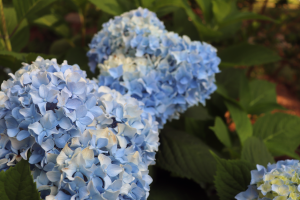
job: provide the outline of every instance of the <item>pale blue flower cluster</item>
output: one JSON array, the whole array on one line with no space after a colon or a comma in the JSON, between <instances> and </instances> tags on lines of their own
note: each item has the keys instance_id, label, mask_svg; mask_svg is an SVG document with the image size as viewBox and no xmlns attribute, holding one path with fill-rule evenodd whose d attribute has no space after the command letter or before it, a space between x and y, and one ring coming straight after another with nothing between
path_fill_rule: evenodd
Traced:
<instances>
[{"instance_id":1,"label":"pale blue flower cluster","mask_svg":"<svg viewBox=\"0 0 300 200\"><path fill-rule=\"evenodd\" d=\"M150 47L156 48L158 44L156 37L166 32L165 28L162 22L157 18L156 14L146 9L138 8L137 10L133 10L125 13L112 19L107 23L103 24L103 29L99 32L94 37L89 45L91 50L86 54L89 58L89 64L91 71L95 71L97 65L105 60L117 50L122 49L123 52L129 54L136 53L137 56L142 56L144 53L153 54L155 50ZM133 47L135 51L133 52Z\"/></svg>"},{"instance_id":2,"label":"pale blue flower cluster","mask_svg":"<svg viewBox=\"0 0 300 200\"><path fill-rule=\"evenodd\" d=\"M247 190L238 194L235 198L238 200L251 200L255 199L260 200L296 200L300 198L300 164L298 160L287 160L283 161L279 161L275 164L268 164L267 168L261 165L257 165L257 170L251 170L251 181L249 186Z\"/></svg>"},{"instance_id":3,"label":"pale blue flower cluster","mask_svg":"<svg viewBox=\"0 0 300 200\"><path fill-rule=\"evenodd\" d=\"M76 65L71 66L65 62L61 65L57 64L55 59L46 60L39 57L30 65L26 64L14 74L10 74L11 79L2 83L0 95L0 170L5 170L14 165L21 159L27 159L27 152L31 153L29 160L32 168L35 181L43 199L71 199L75 200L82 199L146 199L149 194L149 184L153 181L148 174L148 166L155 163L155 153L158 149L158 134L157 123L148 115L142 112L143 103L127 95L122 95L116 91L104 86L98 87L97 83L86 78L86 73Z\"/></svg>"},{"instance_id":4,"label":"pale blue flower cluster","mask_svg":"<svg viewBox=\"0 0 300 200\"><path fill-rule=\"evenodd\" d=\"M159 122L159 128L162 128L166 121L176 118L189 107L200 103L205 104L205 100L216 90L215 79L215 73L220 72L218 67L220 60L217 56L215 48L205 42L192 41L186 36L181 37L172 32L167 32L154 14L145 9L140 8L117 17L103 25L103 29L95 35L90 45L90 50L87 55L90 61L90 65L93 69L97 64L100 69L101 73L99 77L99 85L105 85L124 94L129 94L145 104L145 111L151 114L155 120Z\"/></svg>"}]
</instances>

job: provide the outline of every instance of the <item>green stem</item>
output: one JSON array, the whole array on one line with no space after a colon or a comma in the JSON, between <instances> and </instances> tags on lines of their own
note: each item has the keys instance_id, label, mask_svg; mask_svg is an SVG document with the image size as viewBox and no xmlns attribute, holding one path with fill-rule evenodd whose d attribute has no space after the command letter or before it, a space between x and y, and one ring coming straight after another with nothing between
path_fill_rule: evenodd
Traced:
<instances>
[{"instance_id":1,"label":"green stem","mask_svg":"<svg viewBox=\"0 0 300 200\"><path fill-rule=\"evenodd\" d=\"M9 39L9 35L7 30L5 17L3 9L3 5L2 0L0 0L0 14L1 16L2 26L4 37L5 44L8 51L12 51L11 43Z\"/></svg>"}]
</instances>

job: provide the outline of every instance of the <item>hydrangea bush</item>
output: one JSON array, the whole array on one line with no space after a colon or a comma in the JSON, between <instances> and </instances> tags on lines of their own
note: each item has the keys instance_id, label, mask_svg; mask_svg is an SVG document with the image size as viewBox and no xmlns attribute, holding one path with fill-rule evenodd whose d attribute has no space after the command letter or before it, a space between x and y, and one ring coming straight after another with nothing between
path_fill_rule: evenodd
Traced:
<instances>
[{"instance_id":1,"label":"hydrangea bush","mask_svg":"<svg viewBox=\"0 0 300 200\"><path fill-rule=\"evenodd\" d=\"M221 60L217 57L215 48L204 42L192 41L186 36L181 37L175 33L166 31L163 26L154 13L150 12L146 9L139 8L119 16L103 25L103 29L95 35L90 45L90 50L87 55L90 61L90 66L93 70L97 64L100 69L99 85L105 85L118 91L123 94L128 94L144 103L146 112L150 113L155 120L159 122L159 128L162 128L168 119L177 119L180 113L199 102L205 105L205 100L208 99L210 94L216 90L215 79L215 73L219 72L218 66Z\"/></svg>"},{"instance_id":2,"label":"hydrangea bush","mask_svg":"<svg viewBox=\"0 0 300 200\"><path fill-rule=\"evenodd\" d=\"M300 195L300 181L299 177L300 169L300 164L298 160L287 160L283 161L279 161L275 164L268 164L267 168L261 165L257 165L257 170L251 170L251 181L249 186L247 190L238 194L235 198L238 200L263 199L264 200L295 200L299 199Z\"/></svg>"},{"instance_id":3,"label":"hydrangea bush","mask_svg":"<svg viewBox=\"0 0 300 200\"><path fill-rule=\"evenodd\" d=\"M86 78L86 73L76 65L71 66L64 62L61 66L57 64L55 59L46 60L40 57L30 65L26 64L14 74L10 74L11 79L2 83L0 96L1 102L0 114L1 134L0 143L1 147L0 162L1 170L6 170L17 163L21 158L27 159L27 152L31 153L29 160L35 181L43 199L146 199L149 194L149 184L153 181L148 174L148 166L155 163L155 152L158 148L158 137L157 122L151 119L151 115L143 114L143 104L130 96L121 94L104 86L98 87L95 81Z\"/></svg>"}]
</instances>

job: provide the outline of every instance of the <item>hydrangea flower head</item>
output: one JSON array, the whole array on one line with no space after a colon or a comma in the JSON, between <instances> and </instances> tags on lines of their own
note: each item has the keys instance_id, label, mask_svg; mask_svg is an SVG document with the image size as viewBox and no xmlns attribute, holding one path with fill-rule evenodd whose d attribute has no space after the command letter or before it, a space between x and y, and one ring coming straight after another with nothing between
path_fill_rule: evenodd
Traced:
<instances>
[{"instance_id":1,"label":"hydrangea flower head","mask_svg":"<svg viewBox=\"0 0 300 200\"><path fill-rule=\"evenodd\" d=\"M176 33L168 32L155 37L157 42L154 53L144 52L138 55L124 54L121 50L117 50L102 63L98 65L100 69L101 73L98 79L100 85L105 85L124 94L128 94L144 103L146 112L150 113L155 120L159 122L159 129L169 120L178 118L180 112L184 112L187 108L200 103L205 104L205 102L216 89L215 80L215 73L219 72L218 66L220 61L216 54L216 49L207 43L196 42L191 41L187 36L179 37ZM150 43L147 43L147 48L150 48Z\"/></svg>"},{"instance_id":2,"label":"hydrangea flower head","mask_svg":"<svg viewBox=\"0 0 300 200\"><path fill-rule=\"evenodd\" d=\"M275 164L268 164L267 168L261 165L257 165L257 170L251 170L251 181L249 186L247 190L238 194L235 198L238 200L262 199L267 200L279 200L283 199L288 200L295 200L299 199L300 195L300 164L298 160L287 160L283 161L279 161Z\"/></svg>"},{"instance_id":3,"label":"hydrangea flower head","mask_svg":"<svg viewBox=\"0 0 300 200\"><path fill-rule=\"evenodd\" d=\"M155 37L165 32L165 28L163 24L157 17L155 13L151 12L147 9L137 8L139 9L128 12L116 17L103 25L103 29L95 35L91 42L89 46L91 50L87 54L90 59L89 65L92 72L94 72L96 67L98 63L102 63L105 59L106 61L110 55L118 49L122 51L123 53L127 52L131 54L141 55L144 51L152 55L154 53L158 42Z\"/></svg>"},{"instance_id":4,"label":"hydrangea flower head","mask_svg":"<svg viewBox=\"0 0 300 200\"><path fill-rule=\"evenodd\" d=\"M146 199L149 194L149 184L153 181L148 174L148 166L155 163L155 152L158 148L158 136L157 123L148 115L142 112L143 103L127 95L123 95L104 86L100 87L93 81L86 78L86 73L76 65L71 66L65 62L61 65L56 64L56 60L45 60L40 57L32 64L26 64L14 74L10 74L12 78L1 85L0 100L0 129L1 133L0 144L0 170L5 170L14 165L22 158L27 159L27 151L32 152L29 160L35 181L43 199Z\"/></svg>"}]
</instances>

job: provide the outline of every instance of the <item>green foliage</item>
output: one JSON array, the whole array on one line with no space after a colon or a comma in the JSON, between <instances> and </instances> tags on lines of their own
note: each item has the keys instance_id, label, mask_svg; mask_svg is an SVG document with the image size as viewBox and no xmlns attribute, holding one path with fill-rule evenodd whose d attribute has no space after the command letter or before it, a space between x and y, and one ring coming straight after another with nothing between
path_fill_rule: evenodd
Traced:
<instances>
[{"instance_id":1,"label":"green foliage","mask_svg":"<svg viewBox=\"0 0 300 200\"><path fill-rule=\"evenodd\" d=\"M230 148L232 146L228 130L225 123L223 121L220 117L216 117L215 120L215 126L210 128L214 131L214 132L218 138L222 143L223 144L227 147Z\"/></svg>"},{"instance_id":2,"label":"green foliage","mask_svg":"<svg viewBox=\"0 0 300 200\"><path fill-rule=\"evenodd\" d=\"M274 114L266 114L257 120L253 127L253 135L263 140L270 151L274 155L278 156L283 155L287 155L299 159L299 155L294 152L299 145L300 137L299 133L300 131L300 119L299 117L283 113L276 113Z\"/></svg>"},{"instance_id":3,"label":"green foliage","mask_svg":"<svg viewBox=\"0 0 300 200\"><path fill-rule=\"evenodd\" d=\"M258 65L272 62L276 62L280 60L280 58L277 53L263 46L259 45L251 45L246 43L242 43L240 44L234 45L227 48L219 52L218 55L221 59L222 61L221 66L228 67L236 66L240 65L247 66Z\"/></svg>"},{"instance_id":4,"label":"green foliage","mask_svg":"<svg viewBox=\"0 0 300 200\"><path fill-rule=\"evenodd\" d=\"M161 144L160 149L157 155L157 162L160 167L169 171L174 172L182 176L187 178L192 179L198 183L205 182L212 182L215 171L215 161L209 151L209 147L196 137L181 131L179 131L172 129L167 129L165 128L163 133L161 133Z\"/></svg>"},{"instance_id":5,"label":"green foliage","mask_svg":"<svg viewBox=\"0 0 300 200\"><path fill-rule=\"evenodd\" d=\"M255 137L250 137L245 141L241 154L241 158L250 162L251 163L259 164L262 165L267 166L268 163L274 163L274 159L270 153L269 152L263 141Z\"/></svg>"},{"instance_id":6,"label":"green foliage","mask_svg":"<svg viewBox=\"0 0 300 200\"><path fill-rule=\"evenodd\" d=\"M252 128L251 122L247 115L247 114L242 108L240 105L231 101L226 100L225 103L236 126L236 130L239 136L242 145L248 137L252 136L253 133Z\"/></svg>"},{"instance_id":7,"label":"green foliage","mask_svg":"<svg viewBox=\"0 0 300 200\"><path fill-rule=\"evenodd\" d=\"M40 199L40 195L36 188L36 184L33 182L33 178L31 175L31 173L28 161L22 159L18 164L13 167L12 167L5 172L3 171L0 172L0 199L3 200L38 200Z\"/></svg>"},{"instance_id":8,"label":"green foliage","mask_svg":"<svg viewBox=\"0 0 300 200\"><path fill-rule=\"evenodd\" d=\"M240 160L227 160L221 159L218 157L214 155L215 158L217 162L217 170L214 182L218 195L220 198L220 200L230 200L234 199L235 196L242 191L246 190L248 185L249 185L251 178L250 171L255 168L253 165L246 161Z\"/></svg>"}]
</instances>

